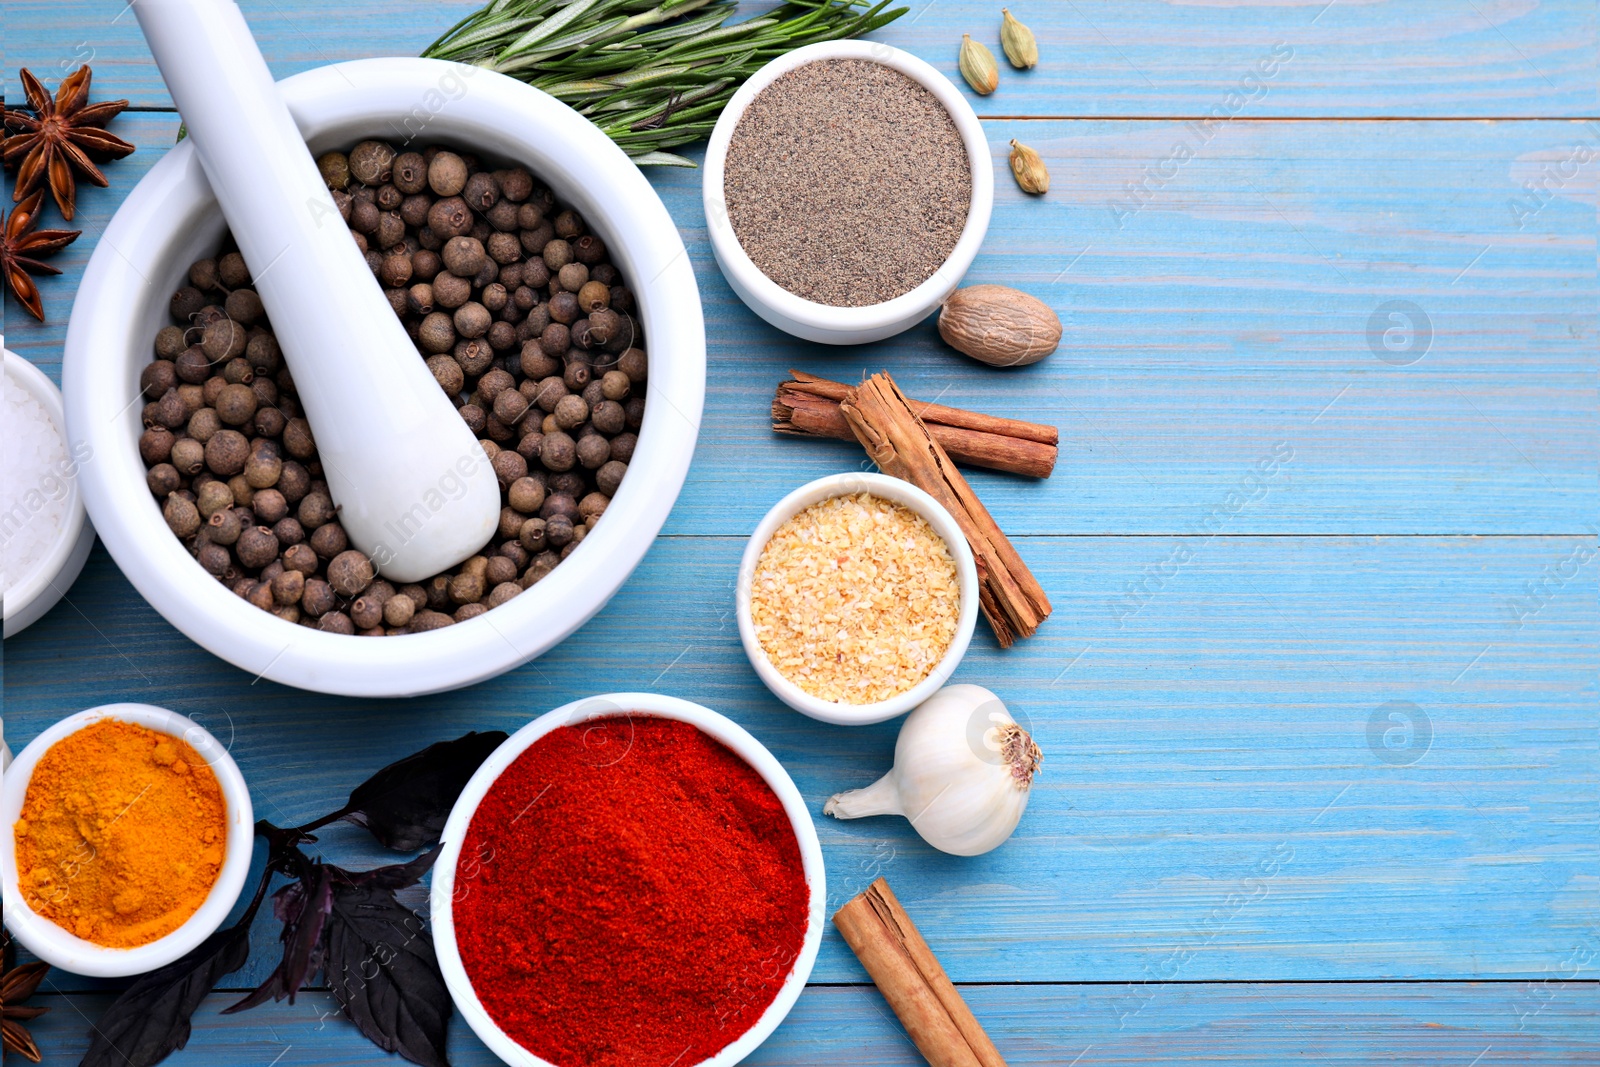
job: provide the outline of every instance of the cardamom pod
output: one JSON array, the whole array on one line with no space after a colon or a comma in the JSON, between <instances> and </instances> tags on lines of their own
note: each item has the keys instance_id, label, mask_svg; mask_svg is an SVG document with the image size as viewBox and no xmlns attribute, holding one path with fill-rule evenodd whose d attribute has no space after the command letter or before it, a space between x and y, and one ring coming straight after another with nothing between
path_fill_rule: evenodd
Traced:
<instances>
[{"instance_id":1,"label":"cardamom pod","mask_svg":"<svg viewBox=\"0 0 1600 1067\"><path fill-rule=\"evenodd\" d=\"M1043 194L1048 192L1050 181L1049 173L1040 155L1032 148L1012 138L1011 143L1010 165L1018 185L1025 192L1032 194Z\"/></svg>"},{"instance_id":2,"label":"cardamom pod","mask_svg":"<svg viewBox=\"0 0 1600 1067\"><path fill-rule=\"evenodd\" d=\"M1012 65L1019 69L1033 68L1037 65L1039 54L1037 43L1033 33L1027 26L1016 19L1007 8L1002 8L1003 18L1000 37L1004 52Z\"/></svg>"},{"instance_id":3,"label":"cardamom pod","mask_svg":"<svg viewBox=\"0 0 1600 1067\"><path fill-rule=\"evenodd\" d=\"M986 46L973 40L969 34L964 34L958 58L958 66L963 76L974 91L981 95L988 95L998 87L998 67L994 56Z\"/></svg>"}]
</instances>

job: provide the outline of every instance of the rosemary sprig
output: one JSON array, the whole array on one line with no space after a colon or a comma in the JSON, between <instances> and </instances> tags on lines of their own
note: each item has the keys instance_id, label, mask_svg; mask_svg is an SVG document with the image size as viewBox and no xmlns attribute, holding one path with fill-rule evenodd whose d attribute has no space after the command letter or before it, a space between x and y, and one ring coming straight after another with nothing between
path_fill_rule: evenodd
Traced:
<instances>
[{"instance_id":1,"label":"rosemary sprig","mask_svg":"<svg viewBox=\"0 0 1600 1067\"><path fill-rule=\"evenodd\" d=\"M424 57L469 63L512 76L557 97L593 121L640 164L694 166L690 160L666 150L704 139L738 86L769 60L806 44L856 37L880 28L906 12L904 7L886 10L890 0L788 0L762 15L729 25L736 4L727 0L495 0L455 25L423 52Z\"/></svg>"}]
</instances>

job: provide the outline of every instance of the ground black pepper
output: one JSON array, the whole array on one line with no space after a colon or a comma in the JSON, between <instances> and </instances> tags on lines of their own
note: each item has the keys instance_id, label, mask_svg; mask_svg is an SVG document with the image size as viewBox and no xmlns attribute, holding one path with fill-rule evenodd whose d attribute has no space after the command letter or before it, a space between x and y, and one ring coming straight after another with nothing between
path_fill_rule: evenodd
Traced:
<instances>
[{"instance_id":1,"label":"ground black pepper","mask_svg":"<svg viewBox=\"0 0 1600 1067\"><path fill-rule=\"evenodd\" d=\"M755 97L736 125L726 156L724 186L729 220L741 245L759 269L785 289L807 299L832 306L867 306L900 296L927 280L953 252L970 209L971 163L953 119L929 90L892 68L867 60L826 60L801 66L777 79Z\"/></svg>"}]
</instances>

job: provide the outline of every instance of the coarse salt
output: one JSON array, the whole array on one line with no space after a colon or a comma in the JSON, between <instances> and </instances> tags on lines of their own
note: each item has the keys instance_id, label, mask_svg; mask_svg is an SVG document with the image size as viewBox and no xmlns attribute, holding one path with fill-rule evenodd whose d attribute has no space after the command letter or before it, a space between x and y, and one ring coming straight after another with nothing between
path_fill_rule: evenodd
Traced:
<instances>
[{"instance_id":1,"label":"coarse salt","mask_svg":"<svg viewBox=\"0 0 1600 1067\"><path fill-rule=\"evenodd\" d=\"M0 591L10 592L41 564L62 535L69 513L73 467L61 432L47 410L9 371L3 375L3 440L0 451L3 475L0 479Z\"/></svg>"},{"instance_id":2,"label":"coarse salt","mask_svg":"<svg viewBox=\"0 0 1600 1067\"><path fill-rule=\"evenodd\" d=\"M912 689L934 670L954 639L961 607L959 576L949 547L925 519L907 507L867 493L833 497L807 507L779 526L763 549L752 582L751 611L755 634L769 659L785 677L815 698L854 705L877 703Z\"/></svg>"}]
</instances>

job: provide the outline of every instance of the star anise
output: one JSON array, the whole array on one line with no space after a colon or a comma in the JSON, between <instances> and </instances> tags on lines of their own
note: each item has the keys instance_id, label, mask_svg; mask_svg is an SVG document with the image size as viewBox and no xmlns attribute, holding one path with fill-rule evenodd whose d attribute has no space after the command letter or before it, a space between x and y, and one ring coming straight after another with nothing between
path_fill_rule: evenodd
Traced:
<instances>
[{"instance_id":1,"label":"star anise","mask_svg":"<svg viewBox=\"0 0 1600 1067\"><path fill-rule=\"evenodd\" d=\"M87 104L92 70L86 64L62 81L54 99L28 69L21 69L21 79L28 103L34 111L5 110L4 125L17 134L6 139L0 153L8 166L18 166L14 201L20 201L47 181L65 221L74 217L76 188L74 170L95 185L105 187L109 183L90 155L113 160L134 152L135 146L100 128L129 105L126 99Z\"/></svg>"},{"instance_id":2,"label":"star anise","mask_svg":"<svg viewBox=\"0 0 1600 1067\"><path fill-rule=\"evenodd\" d=\"M40 1006L28 1006L23 1003L36 991L49 969L49 965L41 962L14 967L9 939L7 938L4 956L3 977L0 977L0 1036L5 1054L16 1053L35 1063L41 1062L41 1054L31 1035L21 1023L44 1015L50 1009Z\"/></svg>"},{"instance_id":3,"label":"star anise","mask_svg":"<svg viewBox=\"0 0 1600 1067\"><path fill-rule=\"evenodd\" d=\"M52 254L76 240L82 232L56 229L35 230L43 192L39 190L17 205L8 217L0 212L0 273L4 286L12 291L19 303L37 319L43 321L44 317L40 292L28 274L61 274L59 269L39 261L36 256Z\"/></svg>"}]
</instances>

